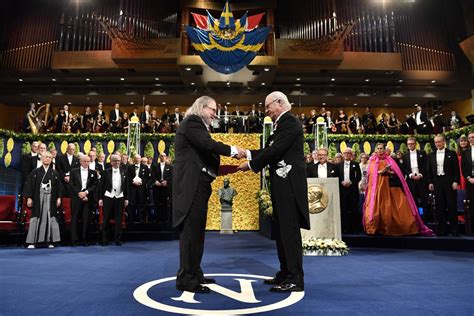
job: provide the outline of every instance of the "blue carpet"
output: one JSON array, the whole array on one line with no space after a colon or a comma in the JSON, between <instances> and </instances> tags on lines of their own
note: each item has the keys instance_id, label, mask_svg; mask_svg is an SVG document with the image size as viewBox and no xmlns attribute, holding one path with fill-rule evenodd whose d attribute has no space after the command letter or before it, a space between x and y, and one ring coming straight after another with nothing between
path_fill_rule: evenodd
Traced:
<instances>
[{"instance_id":1,"label":"blue carpet","mask_svg":"<svg viewBox=\"0 0 474 316\"><path fill-rule=\"evenodd\" d=\"M0 315L159 315L167 313L143 305L134 298L134 292L139 286L154 280L174 277L178 266L178 241L157 241L153 242L130 242L121 247L60 247L53 249L0 248ZM260 313L256 310L251 314L304 315L473 315L474 311L473 295L474 291L474 253L410 250L352 249L349 255L344 257L304 257L305 289L304 297L292 305L266 313ZM255 233L243 232L232 235L221 235L208 232L202 268L206 274L236 274L257 275L253 277L233 276L216 276L217 284L235 295L231 298L220 290L206 295L196 295L190 298L201 303L189 303L174 300L182 294L175 289L173 280L157 284L149 289L148 296L152 301L181 308L219 311L254 308L285 302L295 297L284 294L270 293L259 277L272 276L279 269L274 242ZM250 286L254 291L241 291L254 294L253 303L251 295L240 295L241 287Z\"/></svg>"}]
</instances>

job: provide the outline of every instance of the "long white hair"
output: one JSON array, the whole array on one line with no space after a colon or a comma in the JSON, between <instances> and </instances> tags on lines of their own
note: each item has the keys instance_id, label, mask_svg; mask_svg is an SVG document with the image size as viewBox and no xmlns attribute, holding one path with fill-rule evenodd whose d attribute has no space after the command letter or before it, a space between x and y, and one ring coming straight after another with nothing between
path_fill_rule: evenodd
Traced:
<instances>
[{"instance_id":1,"label":"long white hair","mask_svg":"<svg viewBox=\"0 0 474 316\"><path fill-rule=\"evenodd\" d=\"M198 98L197 98L190 108L188 108L185 113L185 117L189 116L190 115L196 115L200 117L202 117L202 113L203 109L209 105L212 102L216 103L216 101L212 98L208 96L202 96Z\"/></svg>"}]
</instances>

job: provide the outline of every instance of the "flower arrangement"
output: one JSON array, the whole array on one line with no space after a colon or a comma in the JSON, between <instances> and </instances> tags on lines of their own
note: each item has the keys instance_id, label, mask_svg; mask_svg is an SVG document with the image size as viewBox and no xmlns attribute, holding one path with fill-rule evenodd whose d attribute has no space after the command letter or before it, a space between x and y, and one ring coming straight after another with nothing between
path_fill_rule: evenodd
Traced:
<instances>
[{"instance_id":1,"label":"flower arrangement","mask_svg":"<svg viewBox=\"0 0 474 316\"><path fill-rule=\"evenodd\" d=\"M304 255L334 256L340 256L348 254L349 249L344 241L336 239L329 239L317 238L311 237L310 239L302 241Z\"/></svg>"},{"instance_id":2,"label":"flower arrangement","mask_svg":"<svg viewBox=\"0 0 474 316\"><path fill-rule=\"evenodd\" d=\"M259 209L264 215L268 216L272 216L273 212L273 210L271 198L270 194L267 189L262 189L257 192L257 200L259 205Z\"/></svg>"}]
</instances>

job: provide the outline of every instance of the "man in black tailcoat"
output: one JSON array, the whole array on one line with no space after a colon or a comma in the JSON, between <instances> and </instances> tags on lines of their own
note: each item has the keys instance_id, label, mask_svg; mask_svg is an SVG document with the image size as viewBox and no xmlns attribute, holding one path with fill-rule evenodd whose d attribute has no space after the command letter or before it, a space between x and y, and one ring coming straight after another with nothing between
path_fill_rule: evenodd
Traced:
<instances>
[{"instance_id":1,"label":"man in black tailcoat","mask_svg":"<svg viewBox=\"0 0 474 316\"><path fill-rule=\"evenodd\" d=\"M361 225L362 219L358 209L359 197L359 184L362 175L359 164L352 160L353 154L352 150L350 148L346 148L343 153L343 162L338 165L338 171L340 186L341 225L342 223L343 233L359 233L362 229Z\"/></svg>"},{"instance_id":2,"label":"man in black tailcoat","mask_svg":"<svg viewBox=\"0 0 474 316\"><path fill-rule=\"evenodd\" d=\"M83 246L88 246L87 241L87 235L91 210L95 210L96 196L96 188L98 180L98 176L97 173L89 168L90 158L87 154L80 158L80 167L71 169L70 174L70 185L72 198L71 209L71 240L72 246L76 246L79 239L78 232L78 226L79 218L82 218L82 233L81 235Z\"/></svg>"},{"instance_id":3,"label":"man in black tailcoat","mask_svg":"<svg viewBox=\"0 0 474 316\"><path fill-rule=\"evenodd\" d=\"M425 220L427 219L428 203L428 182L430 178L429 172L427 154L423 151L416 149L416 139L413 137L408 137L407 142L407 146L409 150L403 157L403 165L402 169L405 175L408 186L417 204L423 207Z\"/></svg>"},{"instance_id":4,"label":"man in black tailcoat","mask_svg":"<svg viewBox=\"0 0 474 316\"><path fill-rule=\"evenodd\" d=\"M434 139L436 150L428 156L429 168L429 173L431 178L429 182L429 190L435 192L435 212L437 224L436 234L442 236L447 234L446 228L449 219L451 234L457 237L458 233L457 206L457 195L458 185L460 181L460 174L458 158L456 153L446 148L446 141L444 135L437 135Z\"/></svg>"},{"instance_id":5,"label":"man in black tailcoat","mask_svg":"<svg viewBox=\"0 0 474 316\"><path fill-rule=\"evenodd\" d=\"M270 291L275 292L304 291L304 280L302 242L300 228L309 229L309 214L307 192L307 186L306 167L304 159L304 136L302 126L299 120L290 112L291 106L286 95L278 91L274 91L267 96L265 100L266 114L272 118L274 130L269 138L266 146L263 150L251 151L247 152L247 158L251 161L240 164L239 169L243 171L251 170L258 173L269 164L271 187L271 193L273 208L273 215L275 223L277 251L280 264L280 270L273 279L263 282L272 286Z\"/></svg>"},{"instance_id":6,"label":"man in black tailcoat","mask_svg":"<svg viewBox=\"0 0 474 316\"><path fill-rule=\"evenodd\" d=\"M470 145L467 150L463 150L461 157L461 163L462 175L466 180L466 197L470 202L469 214L470 218L471 230L472 235L474 232L474 130L468 133L468 138Z\"/></svg>"},{"instance_id":7,"label":"man in black tailcoat","mask_svg":"<svg viewBox=\"0 0 474 316\"><path fill-rule=\"evenodd\" d=\"M178 229L179 234L180 260L180 267L177 273L176 286L177 290L199 293L209 293L210 289L202 284L215 283L213 279L205 278L200 266L203 254L205 231L207 215L208 203L212 191L211 184L219 172L220 159L219 155L243 157L246 151L213 140L209 134L210 124L215 119L217 106L215 100L207 96L202 96L196 100L186 113L185 118L180 124L175 137L175 162L173 167L172 186L173 212L173 227Z\"/></svg>"}]
</instances>

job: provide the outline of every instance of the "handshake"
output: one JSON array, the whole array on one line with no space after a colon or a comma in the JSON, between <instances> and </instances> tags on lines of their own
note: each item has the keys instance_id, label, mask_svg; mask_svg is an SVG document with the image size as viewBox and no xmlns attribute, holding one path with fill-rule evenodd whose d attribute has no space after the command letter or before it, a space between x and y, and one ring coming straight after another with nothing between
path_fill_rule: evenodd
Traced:
<instances>
[{"instance_id":1,"label":"handshake","mask_svg":"<svg viewBox=\"0 0 474 316\"><path fill-rule=\"evenodd\" d=\"M234 147L237 152L233 151L233 153L232 157L237 159L241 159L246 158L249 160L252 158L247 155L248 150L244 149L236 146ZM249 164L248 162L244 162L236 169L239 171L246 171L250 170Z\"/></svg>"},{"instance_id":2,"label":"handshake","mask_svg":"<svg viewBox=\"0 0 474 316\"><path fill-rule=\"evenodd\" d=\"M237 153L233 152L232 158L240 159L247 158L247 151L246 149L235 146Z\"/></svg>"}]
</instances>

